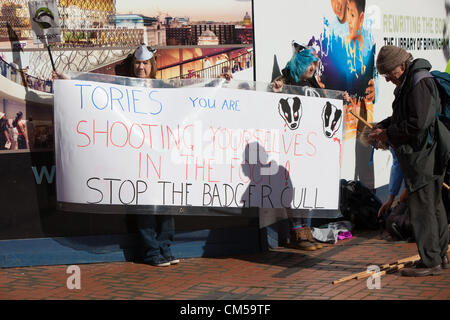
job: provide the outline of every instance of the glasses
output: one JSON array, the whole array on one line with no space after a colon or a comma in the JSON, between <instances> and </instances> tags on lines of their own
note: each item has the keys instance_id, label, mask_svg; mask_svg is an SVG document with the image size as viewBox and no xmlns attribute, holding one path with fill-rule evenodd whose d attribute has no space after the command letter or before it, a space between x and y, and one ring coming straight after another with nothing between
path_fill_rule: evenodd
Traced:
<instances>
[{"instance_id":1,"label":"glasses","mask_svg":"<svg viewBox=\"0 0 450 320\"><path fill-rule=\"evenodd\" d=\"M386 80L393 80L397 79L402 75L403 71L401 68L401 66L397 66L396 68L391 71L387 73L382 75Z\"/></svg>"}]
</instances>

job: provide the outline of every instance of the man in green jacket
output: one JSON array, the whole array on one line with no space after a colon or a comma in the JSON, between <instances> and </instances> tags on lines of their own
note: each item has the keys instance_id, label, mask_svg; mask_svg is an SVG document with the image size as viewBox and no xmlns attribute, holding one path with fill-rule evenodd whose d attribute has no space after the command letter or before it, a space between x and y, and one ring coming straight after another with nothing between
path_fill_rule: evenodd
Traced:
<instances>
[{"instance_id":1,"label":"man in green jacket","mask_svg":"<svg viewBox=\"0 0 450 320\"><path fill-rule=\"evenodd\" d=\"M408 205L415 238L421 260L414 267L402 270L402 276L419 276L438 275L442 273L442 268L450 267L447 254L449 233L446 214L441 195L441 191L444 175L445 165L438 155L435 140L432 134L436 126L436 113L441 113L441 105L438 89L433 79L428 72L431 68L430 62L423 59L413 59L412 55L403 49L393 46L385 46L380 49L377 59L376 66L379 73L396 86L394 93L393 112L392 116L379 123L372 131L370 136L378 141L386 142L394 148L404 175L405 186L408 190Z\"/></svg>"}]
</instances>

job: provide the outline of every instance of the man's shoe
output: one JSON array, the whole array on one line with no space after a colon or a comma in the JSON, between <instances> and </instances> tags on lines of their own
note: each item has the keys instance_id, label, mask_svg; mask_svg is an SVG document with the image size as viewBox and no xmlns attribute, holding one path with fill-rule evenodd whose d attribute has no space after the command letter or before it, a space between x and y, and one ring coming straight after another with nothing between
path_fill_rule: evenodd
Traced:
<instances>
[{"instance_id":1,"label":"man's shoe","mask_svg":"<svg viewBox=\"0 0 450 320\"><path fill-rule=\"evenodd\" d=\"M296 249L308 251L312 251L316 250L316 246L312 243L308 241L298 240L299 241L290 242L290 245L289 243L288 247Z\"/></svg>"},{"instance_id":2,"label":"man's shoe","mask_svg":"<svg viewBox=\"0 0 450 320\"><path fill-rule=\"evenodd\" d=\"M441 268L444 269L449 269L450 267L449 258L448 260L448 255L445 255L442 259Z\"/></svg>"},{"instance_id":3,"label":"man's shoe","mask_svg":"<svg viewBox=\"0 0 450 320\"><path fill-rule=\"evenodd\" d=\"M170 266L170 262L165 259L165 258L161 256L156 256L158 257L148 258L143 261L147 264L154 266L161 267L165 267Z\"/></svg>"},{"instance_id":4,"label":"man's shoe","mask_svg":"<svg viewBox=\"0 0 450 320\"><path fill-rule=\"evenodd\" d=\"M434 266L436 267L429 268L422 264L419 264L414 267L408 268L406 268L401 271L401 275L403 276L414 277L431 276L435 275L439 275L443 273L441 266L441 265Z\"/></svg>"}]
</instances>

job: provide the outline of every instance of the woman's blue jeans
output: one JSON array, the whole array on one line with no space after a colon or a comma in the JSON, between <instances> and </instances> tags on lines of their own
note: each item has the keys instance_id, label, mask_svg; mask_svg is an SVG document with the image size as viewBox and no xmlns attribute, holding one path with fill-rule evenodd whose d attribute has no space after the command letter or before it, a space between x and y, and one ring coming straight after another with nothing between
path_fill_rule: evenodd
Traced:
<instances>
[{"instance_id":1,"label":"woman's blue jeans","mask_svg":"<svg viewBox=\"0 0 450 320\"><path fill-rule=\"evenodd\" d=\"M172 255L170 248L171 243L173 242L174 234L174 218L170 215L163 215L141 214L137 216L137 224L139 232L143 242L144 250L144 261L155 259L162 256L165 257L171 257Z\"/></svg>"}]
</instances>

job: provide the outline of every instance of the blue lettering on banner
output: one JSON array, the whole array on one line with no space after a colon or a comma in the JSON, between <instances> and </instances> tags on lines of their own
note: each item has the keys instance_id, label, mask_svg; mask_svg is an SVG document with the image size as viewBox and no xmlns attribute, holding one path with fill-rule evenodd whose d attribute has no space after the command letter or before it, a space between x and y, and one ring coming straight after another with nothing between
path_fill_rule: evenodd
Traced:
<instances>
[{"instance_id":1,"label":"blue lettering on banner","mask_svg":"<svg viewBox=\"0 0 450 320\"><path fill-rule=\"evenodd\" d=\"M114 87L111 87L110 89L110 93L111 109L112 112L113 108L113 101L118 101L120 106L122 110L123 111L124 111L123 104L122 106L121 99L123 98L123 94L122 91ZM113 89L117 92L119 92L121 96L119 97L121 98L113 98Z\"/></svg>"},{"instance_id":2,"label":"blue lettering on banner","mask_svg":"<svg viewBox=\"0 0 450 320\"><path fill-rule=\"evenodd\" d=\"M78 83L74 85L80 88L79 94L80 100L80 109L82 110L92 106L96 110L102 111L107 110L128 112L141 115L156 115L162 112L164 104L157 97L158 90L151 90L147 96L143 95L144 91L142 90L134 89L128 90L115 87L97 86L92 89L92 85L88 84L82 84Z\"/></svg>"},{"instance_id":3,"label":"blue lettering on banner","mask_svg":"<svg viewBox=\"0 0 450 320\"><path fill-rule=\"evenodd\" d=\"M207 110L208 109L216 109L226 111L234 111L238 112L240 111L238 103L239 103L239 100L225 99L222 104L217 103L216 105L216 100L211 98L198 97L192 98L194 97L189 97L190 102L192 103L192 107L195 108ZM215 107L217 106L221 106L221 109Z\"/></svg>"},{"instance_id":4,"label":"blue lettering on banner","mask_svg":"<svg viewBox=\"0 0 450 320\"><path fill-rule=\"evenodd\" d=\"M145 112L142 112L136 111L136 102L140 100L135 97L135 92L142 92L141 90L137 90L133 89L132 91L132 95L133 107L134 113L145 114Z\"/></svg>"},{"instance_id":5,"label":"blue lettering on banner","mask_svg":"<svg viewBox=\"0 0 450 320\"><path fill-rule=\"evenodd\" d=\"M162 110L163 106L161 102L153 98L152 99L152 94L156 92L160 92L158 91L154 90L149 93L149 99L153 101L154 102L159 105L159 110L156 112L149 112L150 114L155 115L159 114Z\"/></svg>"},{"instance_id":6,"label":"blue lettering on banner","mask_svg":"<svg viewBox=\"0 0 450 320\"><path fill-rule=\"evenodd\" d=\"M79 86L80 88L80 104L82 110L83 108L83 87L90 87L91 85L75 84L75 86Z\"/></svg>"},{"instance_id":7,"label":"blue lettering on banner","mask_svg":"<svg viewBox=\"0 0 450 320\"><path fill-rule=\"evenodd\" d=\"M54 178L55 176L55 172L56 168L54 164L51 168L51 172L49 174L47 167L45 166L41 167L39 174L36 167L34 166L31 167L35 177L36 183L40 185L42 183L44 175L45 175L46 179L49 184L53 183Z\"/></svg>"},{"instance_id":8,"label":"blue lettering on banner","mask_svg":"<svg viewBox=\"0 0 450 320\"><path fill-rule=\"evenodd\" d=\"M105 93L106 97L107 98L108 96L108 95L105 89L99 86L97 86L93 91L91 96L92 102L92 103L95 107L96 108L100 110L104 110L108 105L108 99L106 99L105 98L106 103L103 107L99 107L95 102L94 99L96 90L99 89L100 89Z\"/></svg>"}]
</instances>

